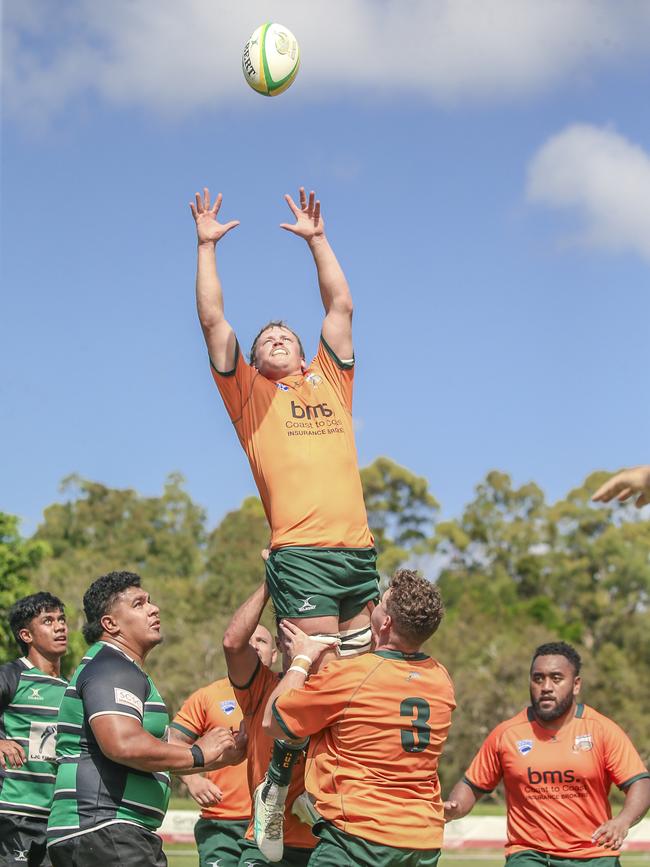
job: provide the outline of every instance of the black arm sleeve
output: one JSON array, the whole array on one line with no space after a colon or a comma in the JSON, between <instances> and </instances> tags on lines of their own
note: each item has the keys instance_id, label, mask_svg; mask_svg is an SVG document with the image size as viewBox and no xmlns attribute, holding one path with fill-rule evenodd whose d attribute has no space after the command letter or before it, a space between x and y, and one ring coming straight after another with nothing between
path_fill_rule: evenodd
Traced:
<instances>
[{"instance_id":1,"label":"black arm sleeve","mask_svg":"<svg viewBox=\"0 0 650 867\"><path fill-rule=\"evenodd\" d=\"M0 666L0 739L6 739L4 723L4 712L11 703L16 692L20 679L24 667L18 659Z\"/></svg>"},{"instance_id":2,"label":"black arm sleeve","mask_svg":"<svg viewBox=\"0 0 650 867\"><path fill-rule=\"evenodd\" d=\"M120 653L109 648L105 648L82 671L76 685L77 691L83 702L85 714L90 723L94 717L105 714L124 715L136 719L142 724L144 713L144 705L149 693L149 683L143 672L131 661Z\"/></svg>"}]
</instances>

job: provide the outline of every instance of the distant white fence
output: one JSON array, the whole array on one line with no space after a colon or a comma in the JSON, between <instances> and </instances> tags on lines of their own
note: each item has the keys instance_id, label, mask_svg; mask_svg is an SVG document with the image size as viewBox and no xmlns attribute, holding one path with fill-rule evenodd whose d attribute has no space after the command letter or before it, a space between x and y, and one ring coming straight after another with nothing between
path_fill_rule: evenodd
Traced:
<instances>
[{"instance_id":1,"label":"distant white fence","mask_svg":"<svg viewBox=\"0 0 650 867\"><path fill-rule=\"evenodd\" d=\"M505 816L469 816L453 822L445 829L445 848L454 849L501 849L505 842L506 824ZM198 811L186 810L169 810L159 832L166 842L194 842L193 827L199 816ZM650 819L645 819L630 830L624 849L628 851L650 851Z\"/></svg>"}]
</instances>

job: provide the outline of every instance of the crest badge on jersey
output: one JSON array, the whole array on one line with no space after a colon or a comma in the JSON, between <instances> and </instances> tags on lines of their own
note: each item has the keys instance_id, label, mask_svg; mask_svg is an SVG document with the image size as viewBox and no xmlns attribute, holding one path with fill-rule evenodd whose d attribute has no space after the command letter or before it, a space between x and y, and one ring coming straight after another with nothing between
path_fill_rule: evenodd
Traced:
<instances>
[{"instance_id":1,"label":"crest badge on jersey","mask_svg":"<svg viewBox=\"0 0 650 867\"><path fill-rule=\"evenodd\" d=\"M276 382L276 387L280 390L285 391L289 391L289 387L285 384L280 382Z\"/></svg>"},{"instance_id":2,"label":"crest badge on jersey","mask_svg":"<svg viewBox=\"0 0 650 867\"><path fill-rule=\"evenodd\" d=\"M225 700L220 702L220 706L223 711L226 715L229 715L235 711L237 705L236 701L232 700Z\"/></svg>"},{"instance_id":3,"label":"crest badge on jersey","mask_svg":"<svg viewBox=\"0 0 650 867\"><path fill-rule=\"evenodd\" d=\"M592 750L593 746L592 736L589 733L584 735L579 735L575 737L573 748L572 748L574 752L588 751Z\"/></svg>"},{"instance_id":4,"label":"crest badge on jersey","mask_svg":"<svg viewBox=\"0 0 650 867\"><path fill-rule=\"evenodd\" d=\"M520 740L516 742L517 748L521 755L526 755L532 750L533 746L533 741L528 739Z\"/></svg>"},{"instance_id":5,"label":"crest badge on jersey","mask_svg":"<svg viewBox=\"0 0 650 867\"><path fill-rule=\"evenodd\" d=\"M311 383L312 387L317 388L323 381L321 376L314 373L310 373L305 377L307 381Z\"/></svg>"}]
</instances>

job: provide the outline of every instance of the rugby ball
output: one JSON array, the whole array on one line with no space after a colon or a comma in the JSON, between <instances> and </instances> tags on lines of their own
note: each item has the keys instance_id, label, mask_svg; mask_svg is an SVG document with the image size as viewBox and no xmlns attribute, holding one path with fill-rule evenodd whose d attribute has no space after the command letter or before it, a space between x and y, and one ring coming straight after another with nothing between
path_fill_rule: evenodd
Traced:
<instances>
[{"instance_id":1,"label":"rugby ball","mask_svg":"<svg viewBox=\"0 0 650 867\"><path fill-rule=\"evenodd\" d=\"M289 29L276 22L267 22L256 29L245 45L242 57L242 70L247 83L257 92L267 96L275 96L285 91L295 80L300 65L300 50L296 39Z\"/></svg>"}]
</instances>

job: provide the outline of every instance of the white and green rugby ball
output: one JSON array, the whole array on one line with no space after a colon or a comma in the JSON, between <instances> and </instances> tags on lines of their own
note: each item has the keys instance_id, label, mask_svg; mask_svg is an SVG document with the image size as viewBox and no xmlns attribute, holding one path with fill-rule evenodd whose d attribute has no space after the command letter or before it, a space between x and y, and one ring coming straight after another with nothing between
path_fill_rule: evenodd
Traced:
<instances>
[{"instance_id":1,"label":"white and green rugby ball","mask_svg":"<svg viewBox=\"0 0 650 867\"><path fill-rule=\"evenodd\" d=\"M300 64L300 53L297 40L289 29L278 23L267 22L256 29L244 47L242 59L242 67L245 79L252 88L263 95L274 96L284 92L295 80Z\"/></svg>"}]
</instances>

